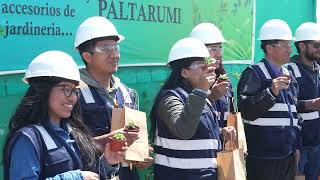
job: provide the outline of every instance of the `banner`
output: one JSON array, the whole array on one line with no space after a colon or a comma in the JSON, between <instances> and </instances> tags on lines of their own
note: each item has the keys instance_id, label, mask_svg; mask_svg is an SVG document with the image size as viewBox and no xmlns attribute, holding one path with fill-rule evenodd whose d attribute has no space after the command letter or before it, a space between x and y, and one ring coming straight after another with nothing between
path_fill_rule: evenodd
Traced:
<instances>
[{"instance_id":1,"label":"banner","mask_svg":"<svg viewBox=\"0 0 320 180\"><path fill-rule=\"evenodd\" d=\"M83 65L79 55L73 46L75 37L75 33L79 25L87 18L93 16L105 16L114 23L119 33L127 37L124 41L120 43L120 50L121 56L120 65L142 65L165 64L171 47L178 40L189 35L193 27L202 22L210 22L215 24L221 29L224 36L228 41L224 46L224 58L226 61L243 60L252 60L252 48L254 0L167 0L67 0L57 0L53 1L45 0L2 0L0 3L1 7L0 16L0 50L1 54L0 67L0 73L19 70L24 70L34 57L42 52L49 50L61 50L66 52L73 56L77 61L78 65Z\"/></svg>"}]
</instances>

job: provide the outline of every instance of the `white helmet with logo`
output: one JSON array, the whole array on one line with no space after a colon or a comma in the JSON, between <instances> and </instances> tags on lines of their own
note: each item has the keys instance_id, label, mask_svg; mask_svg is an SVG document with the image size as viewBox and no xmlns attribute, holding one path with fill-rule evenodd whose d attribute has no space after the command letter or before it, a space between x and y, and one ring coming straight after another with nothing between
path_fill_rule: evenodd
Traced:
<instances>
[{"instance_id":1,"label":"white helmet with logo","mask_svg":"<svg viewBox=\"0 0 320 180\"><path fill-rule=\"evenodd\" d=\"M320 25L317 24L312 22L308 22L301 24L297 29L295 35L295 42L301 41L316 40L320 40Z\"/></svg>"},{"instance_id":2,"label":"white helmet with logo","mask_svg":"<svg viewBox=\"0 0 320 180\"><path fill-rule=\"evenodd\" d=\"M208 57L210 56L208 50L204 44L198 39L190 37L188 38L184 38L175 43L171 49L169 54L168 63L181 59L193 57Z\"/></svg>"},{"instance_id":3,"label":"white helmet with logo","mask_svg":"<svg viewBox=\"0 0 320 180\"><path fill-rule=\"evenodd\" d=\"M272 19L263 24L263 25L260 30L259 39L260 40L294 40L291 30L288 24L284 21L280 19Z\"/></svg>"},{"instance_id":4,"label":"white helmet with logo","mask_svg":"<svg viewBox=\"0 0 320 180\"><path fill-rule=\"evenodd\" d=\"M28 81L29 78L38 77L58 77L76 81L80 83L80 74L77 65L71 56L66 53L59 51L54 50L52 51L47 51L35 57L29 65L24 78L25 81Z\"/></svg>"},{"instance_id":5,"label":"white helmet with logo","mask_svg":"<svg viewBox=\"0 0 320 180\"><path fill-rule=\"evenodd\" d=\"M227 42L226 41L218 27L211 23L201 23L194 27L190 35L192 37L200 39L204 44L211 44Z\"/></svg>"},{"instance_id":6,"label":"white helmet with logo","mask_svg":"<svg viewBox=\"0 0 320 180\"><path fill-rule=\"evenodd\" d=\"M113 24L107 19L105 17L99 16L95 16L87 19L78 27L76 34L74 46L76 48L83 43L89 40L91 40L95 38L105 37L112 36L116 36L119 38L118 42L122 41L125 37L119 34L117 30Z\"/></svg>"}]
</instances>

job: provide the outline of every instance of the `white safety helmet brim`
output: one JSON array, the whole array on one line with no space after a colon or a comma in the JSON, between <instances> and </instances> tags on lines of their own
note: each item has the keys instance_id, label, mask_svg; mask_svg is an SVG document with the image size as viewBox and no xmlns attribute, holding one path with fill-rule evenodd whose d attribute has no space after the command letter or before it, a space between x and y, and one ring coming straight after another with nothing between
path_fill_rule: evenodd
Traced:
<instances>
[{"instance_id":1,"label":"white safety helmet brim","mask_svg":"<svg viewBox=\"0 0 320 180\"><path fill-rule=\"evenodd\" d=\"M87 19L83 22L80 25L77 30L75 38L74 48L77 49L79 45L80 45L85 42L93 39L105 37L110 37L115 36L120 40L116 41L119 43L125 39L125 37L124 36L119 34L116 28L112 23L112 22L105 18L106 17L99 16L95 16Z\"/></svg>"},{"instance_id":2,"label":"white safety helmet brim","mask_svg":"<svg viewBox=\"0 0 320 180\"><path fill-rule=\"evenodd\" d=\"M60 51L52 50L54 51L47 51L35 57L29 65L26 71L25 76L23 80L28 83L28 79L36 77L57 77L75 81L79 84L80 80L80 75L77 64L75 62L71 56L64 52Z\"/></svg>"},{"instance_id":3,"label":"white safety helmet brim","mask_svg":"<svg viewBox=\"0 0 320 180\"><path fill-rule=\"evenodd\" d=\"M260 30L259 36L258 40L294 40L294 38L292 35L292 34L291 30L288 24L284 21L280 19L272 19L263 24L263 25Z\"/></svg>"},{"instance_id":4,"label":"white safety helmet brim","mask_svg":"<svg viewBox=\"0 0 320 180\"><path fill-rule=\"evenodd\" d=\"M190 32L190 36L201 40L204 44L214 44L227 42L223 36L219 28L213 24L211 23L200 23L193 28L191 34Z\"/></svg>"},{"instance_id":5,"label":"white safety helmet brim","mask_svg":"<svg viewBox=\"0 0 320 180\"><path fill-rule=\"evenodd\" d=\"M168 64L174 61L176 61L182 59L194 57L209 57L210 55L208 50L204 43L198 39L191 37L187 37L189 38L184 38L175 43L171 49L169 55L168 60Z\"/></svg>"},{"instance_id":6,"label":"white safety helmet brim","mask_svg":"<svg viewBox=\"0 0 320 180\"><path fill-rule=\"evenodd\" d=\"M301 24L297 29L295 35L295 42L304 41L319 41L320 39L320 25L312 22L308 22Z\"/></svg>"}]
</instances>

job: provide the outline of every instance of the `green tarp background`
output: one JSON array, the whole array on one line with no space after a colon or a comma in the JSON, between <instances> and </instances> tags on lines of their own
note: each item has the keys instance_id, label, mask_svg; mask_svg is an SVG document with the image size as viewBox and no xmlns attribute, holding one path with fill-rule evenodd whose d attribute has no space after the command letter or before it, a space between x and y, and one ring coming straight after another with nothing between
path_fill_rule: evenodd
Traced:
<instances>
[{"instance_id":1,"label":"green tarp background","mask_svg":"<svg viewBox=\"0 0 320 180\"><path fill-rule=\"evenodd\" d=\"M287 21L290 26L294 31L302 22L309 21L316 22L315 14L316 0L256 0L255 35L256 40L260 28L264 22L272 18L281 18ZM123 67L119 69L119 76L129 87L137 89L140 96L140 109L148 113L152 105L154 97L167 75L168 71L165 66L157 66L153 67L148 66L144 67ZM15 63L22 61L26 66L37 52L46 50L47 46L51 46L50 41L61 37L50 38L45 36L38 38L41 45L36 41L32 41L33 36L26 36L10 37L15 39L15 43L11 43L1 35L0 40L0 71L9 70L7 65L14 66L12 69L24 69L25 67L20 67ZM9 75L0 75L0 154L2 154L2 149L5 141L7 130L8 121L17 104L27 88L26 84L22 83L21 79L24 74L13 74ZM232 74L240 74L247 65L231 64L224 65L232 80L233 86L236 89L237 77ZM9 18L0 13L0 25L4 26L7 19L12 24L20 24L31 19L27 16L13 16L16 18ZM72 40L64 40L56 46L60 49L69 48L68 51L73 52L74 57L78 57L72 48L73 38L70 37ZM255 40L253 45L255 50L254 51L255 63L263 56L260 46L260 42ZM225 0L212 0L209 2L228 3L228 9L233 9L235 1ZM87 17L79 15L77 10L77 19L67 18L69 24L74 23L73 20L79 23ZM129 38L135 38L141 41L145 41L144 36L140 37L134 35L140 31L134 28L129 30L135 32ZM19 0L20 4L28 2L36 2L40 4L44 2L48 2L53 4L51 1L37 0ZM68 0L69 4L73 2L85 4L88 1L97 3L97 0ZM145 0L145 2L156 4L168 4L169 1L162 0L154 1ZM2 164L2 155L0 157L0 180L3 179ZM191 26L180 34L181 37L188 34L187 32L191 31ZM5 3L16 3L17 1L0 0L0 4ZM171 0L171 1L183 3L189 2L191 0ZM125 34L123 30L130 31L123 27L119 32L127 36L128 42L129 35ZM56 18L46 17L44 23L49 22ZM8 53L5 45L15 47ZM238 0L242 6L250 0ZM86 8L81 12L91 12L91 6ZM169 48L154 43L158 49ZM234 21L240 24L243 22L243 18ZM61 4L62 0L56 0L54 4ZM222 29L227 39L231 39L225 33L226 29ZM233 34L233 36L240 36L242 32ZM170 29L169 34L175 32L175 29ZM23 57L18 61L16 57ZM123 55L124 46L121 50ZM175 40L173 38L171 46ZM22 42L27 44L23 46ZM198 2L203 0L197 0ZM166 36L163 38L169 38Z\"/></svg>"},{"instance_id":2,"label":"green tarp background","mask_svg":"<svg viewBox=\"0 0 320 180\"><path fill-rule=\"evenodd\" d=\"M72 55L77 60L79 65L83 65L77 53L73 48L75 33L77 28L86 18L99 15L104 16L111 20L116 26L120 34L122 34L127 38L120 44L121 54L121 65L147 65L160 63L162 64L166 63L169 51L172 45L178 40L189 35L194 26L202 22L212 22L222 29L223 34L228 41L225 45L225 60L252 60L253 8L253 0L173 0L124 0L120 1L114 0L70 0L66 1L62 0L51 1L37 0L2 0L0 4L0 47L2 59L0 62L0 71L6 71L21 70L25 69L32 59L41 52L54 49L65 51Z\"/></svg>"}]
</instances>

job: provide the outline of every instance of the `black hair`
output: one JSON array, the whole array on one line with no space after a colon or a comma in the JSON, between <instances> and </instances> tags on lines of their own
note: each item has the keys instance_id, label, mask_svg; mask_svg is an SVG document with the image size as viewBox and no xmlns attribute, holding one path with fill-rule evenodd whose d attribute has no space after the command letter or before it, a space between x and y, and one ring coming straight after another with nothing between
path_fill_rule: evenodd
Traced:
<instances>
[{"instance_id":1,"label":"black hair","mask_svg":"<svg viewBox=\"0 0 320 180\"><path fill-rule=\"evenodd\" d=\"M49 117L48 112L49 97L53 87L57 84L61 82L71 82L77 84L77 82L70 80L62 78L52 77L36 77L28 79L28 81L30 86L25 94L22 99L15 112L11 118L9 124L9 133L7 137L6 142L5 149L3 155L5 169L8 168L9 164L5 159L9 159L6 157L7 151L7 146L12 136L20 129L29 125L43 125L48 118ZM95 143L91 132L83 122L81 118L81 111L79 102L77 101L71 113L70 117L66 119L72 130L71 133L75 140L79 148L84 167L84 170L92 171L97 168L96 165L96 161L100 156L103 152L102 147Z\"/></svg>"},{"instance_id":2,"label":"black hair","mask_svg":"<svg viewBox=\"0 0 320 180\"><path fill-rule=\"evenodd\" d=\"M300 43L308 44L313 40L308 40L304 41L299 41L294 43L298 54L300 54L301 50L299 46Z\"/></svg>"},{"instance_id":3,"label":"black hair","mask_svg":"<svg viewBox=\"0 0 320 180\"><path fill-rule=\"evenodd\" d=\"M89 40L84 42L80 44L77 48L79 51L79 53L85 65L87 65L87 63L82 56L82 53L86 52L93 53L93 49L95 48L97 42L105 40L113 40L117 42L119 39L119 37L117 36L108 36L104 37L100 37Z\"/></svg>"},{"instance_id":4,"label":"black hair","mask_svg":"<svg viewBox=\"0 0 320 180\"><path fill-rule=\"evenodd\" d=\"M180 87L187 91L186 92L190 93L193 89L191 85L187 80L182 77L181 72L182 74L182 69L185 68L189 67L192 63L196 61L202 60L205 58L199 57L192 57L188 58L185 58L173 61L169 63L169 65L172 71L162 87L160 89L155 98L149 117L151 121L151 132L154 132L151 136L151 141L153 141L155 130L156 122L157 116L158 118L157 111L157 106L160 100L161 100L162 94L165 90L174 89L178 87Z\"/></svg>"},{"instance_id":5,"label":"black hair","mask_svg":"<svg viewBox=\"0 0 320 180\"><path fill-rule=\"evenodd\" d=\"M264 51L262 52L267 53L266 47L267 45L278 44L280 40L261 40L261 43L260 48Z\"/></svg>"}]
</instances>

